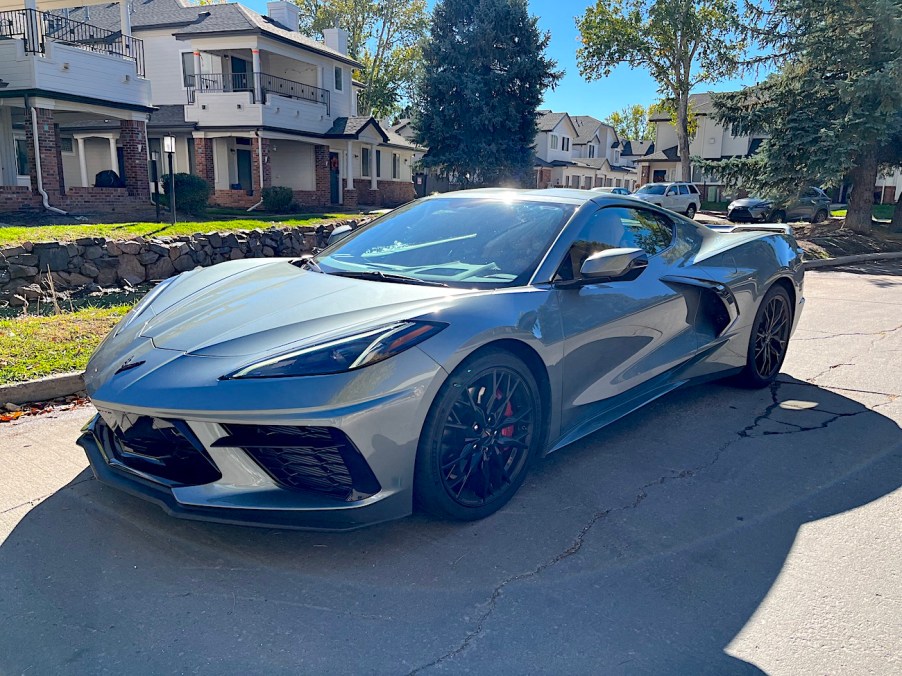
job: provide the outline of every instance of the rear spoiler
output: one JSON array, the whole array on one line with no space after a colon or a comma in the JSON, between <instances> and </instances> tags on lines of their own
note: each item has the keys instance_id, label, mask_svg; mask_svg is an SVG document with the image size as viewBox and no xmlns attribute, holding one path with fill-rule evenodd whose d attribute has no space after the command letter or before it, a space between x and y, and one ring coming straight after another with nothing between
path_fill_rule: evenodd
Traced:
<instances>
[{"instance_id":1,"label":"rear spoiler","mask_svg":"<svg viewBox=\"0 0 902 676\"><path fill-rule=\"evenodd\" d=\"M724 233L759 231L779 233L792 236L793 232L791 226L784 224L773 223L775 224L709 224L708 227L713 230Z\"/></svg>"}]
</instances>

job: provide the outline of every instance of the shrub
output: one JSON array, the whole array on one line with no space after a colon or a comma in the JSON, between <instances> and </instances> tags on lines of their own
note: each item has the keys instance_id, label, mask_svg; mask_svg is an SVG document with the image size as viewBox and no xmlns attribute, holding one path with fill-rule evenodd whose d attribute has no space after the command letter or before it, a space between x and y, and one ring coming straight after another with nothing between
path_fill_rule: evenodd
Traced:
<instances>
[{"instance_id":1,"label":"shrub","mask_svg":"<svg viewBox=\"0 0 902 676\"><path fill-rule=\"evenodd\" d=\"M208 201L212 191L210 186L205 180L198 176L186 173L176 173L174 177L175 185L176 209L187 212L196 216L203 216L206 211ZM162 177L164 192L168 200L171 188L169 175Z\"/></svg>"},{"instance_id":2,"label":"shrub","mask_svg":"<svg viewBox=\"0 0 902 676\"><path fill-rule=\"evenodd\" d=\"M264 188L262 192L263 209L268 212L285 213L289 211L293 200L293 192L290 188L282 186L274 186L272 187Z\"/></svg>"}]
</instances>

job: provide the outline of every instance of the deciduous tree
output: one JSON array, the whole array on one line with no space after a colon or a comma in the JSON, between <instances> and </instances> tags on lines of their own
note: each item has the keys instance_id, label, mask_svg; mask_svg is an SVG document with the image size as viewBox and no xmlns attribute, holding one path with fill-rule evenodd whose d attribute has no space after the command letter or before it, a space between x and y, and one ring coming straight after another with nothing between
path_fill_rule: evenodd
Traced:
<instances>
[{"instance_id":1,"label":"deciduous tree","mask_svg":"<svg viewBox=\"0 0 902 676\"><path fill-rule=\"evenodd\" d=\"M688 180L691 175L690 168L688 120L689 116L689 94L697 84L719 80L736 73L745 44L738 34L739 24L736 0L598 0L577 21L582 43L576 54L581 74L591 81L606 76L619 64L647 69L658 84L660 93L672 102L675 113L678 148L683 179Z\"/></svg>"},{"instance_id":2,"label":"deciduous tree","mask_svg":"<svg viewBox=\"0 0 902 676\"><path fill-rule=\"evenodd\" d=\"M624 108L619 111L612 112L604 121L614 128L619 138L623 140L646 140L653 137L653 130L648 121L649 109L639 103Z\"/></svg>"},{"instance_id":3,"label":"deciduous tree","mask_svg":"<svg viewBox=\"0 0 902 676\"><path fill-rule=\"evenodd\" d=\"M549 35L538 30L537 19L529 14L526 0L441 0L435 7L429 38L424 48L424 68L417 101L419 112L417 117L418 141L430 149L423 162L469 184L494 185L508 181L525 183L532 174L533 147L537 131L537 111L546 89L556 83L562 75L546 54Z\"/></svg>"},{"instance_id":4,"label":"deciduous tree","mask_svg":"<svg viewBox=\"0 0 902 676\"><path fill-rule=\"evenodd\" d=\"M755 10L749 30L765 52L758 62L775 64L780 70L756 86L714 97L716 115L738 135L767 136L754 158L733 160L708 167L729 182L769 195L793 194L810 184L837 185L845 179L853 184L845 224L851 229L865 234L871 230L874 186L880 166L898 164L902 159L886 155L894 134L898 133L902 98L902 4L897 0L785 0Z\"/></svg>"}]
</instances>

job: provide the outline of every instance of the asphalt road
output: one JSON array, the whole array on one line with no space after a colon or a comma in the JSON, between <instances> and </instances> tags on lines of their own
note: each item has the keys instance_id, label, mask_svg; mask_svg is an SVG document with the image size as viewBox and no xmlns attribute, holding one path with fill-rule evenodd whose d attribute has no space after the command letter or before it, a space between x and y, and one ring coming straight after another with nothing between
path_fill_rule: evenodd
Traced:
<instances>
[{"instance_id":1,"label":"asphalt road","mask_svg":"<svg viewBox=\"0 0 902 676\"><path fill-rule=\"evenodd\" d=\"M196 673L209 674L282 673L658 673L885 674L902 672L902 266L870 266L808 274L806 309L778 385L754 393L716 384L675 393L540 463L512 504L484 522L463 525L434 522L420 517L345 535L283 532L182 522L93 480L73 439L91 412L87 409L2 426L0 435L0 674Z\"/></svg>"}]
</instances>

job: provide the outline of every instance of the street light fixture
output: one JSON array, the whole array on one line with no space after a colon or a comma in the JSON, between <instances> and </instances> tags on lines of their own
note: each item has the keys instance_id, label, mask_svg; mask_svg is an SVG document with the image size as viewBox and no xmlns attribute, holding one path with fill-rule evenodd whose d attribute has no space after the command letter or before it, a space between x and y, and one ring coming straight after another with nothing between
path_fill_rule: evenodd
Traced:
<instances>
[{"instance_id":1,"label":"street light fixture","mask_svg":"<svg viewBox=\"0 0 902 676\"><path fill-rule=\"evenodd\" d=\"M176 200L175 191L174 166L173 160L175 151L175 142L176 140L174 136L163 136L163 150L168 156L168 167L170 187L169 194L170 218L172 226L176 224Z\"/></svg>"}]
</instances>

